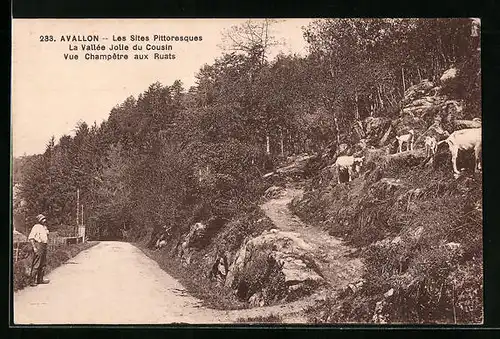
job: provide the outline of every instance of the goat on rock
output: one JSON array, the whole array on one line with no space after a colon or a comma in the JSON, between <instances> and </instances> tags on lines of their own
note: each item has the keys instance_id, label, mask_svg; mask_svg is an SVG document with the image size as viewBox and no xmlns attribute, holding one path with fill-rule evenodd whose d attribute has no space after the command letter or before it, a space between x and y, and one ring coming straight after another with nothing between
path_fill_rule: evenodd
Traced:
<instances>
[{"instance_id":1,"label":"goat on rock","mask_svg":"<svg viewBox=\"0 0 500 339\"><path fill-rule=\"evenodd\" d=\"M411 150L413 150L414 136L414 132L412 129L408 131L408 134L402 135L400 136L396 136L396 138L398 142L398 153L401 153L402 151L402 147L403 143L406 143L406 151Z\"/></svg>"},{"instance_id":2,"label":"goat on rock","mask_svg":"<svg viewBox=\"0 0 500 339\"><path fill-rule=\"evenodd\" d=\"M348 171L349 177L349 182L352 181L352 176L353 178L354 171L359 174L363 163L364 157L345 156L341 156L339 157L338 157L334 165L335 166L337 170L337 176L339 185L340 183L340 174L341 170L345 171L346 170Z\"/></svg>"},{"instance_id":3,"label":"goat on rock","mask_svg":"<svg viewBox=\"0 0 500 339\"><path fill-rule=\"evenodd\" d=\"M469 150L473 149L475 153L475 173L482 168L481 164L480 155L482 148L482 143L481 128L472 128L470 129L466 129L458 130L452 133L447 139L440 141L437 145L444 143L448 144L452 157L451 159L454 173L456 178L460 174L456 163L458 155L458 150Z\"/></svg>"}]
</instances>

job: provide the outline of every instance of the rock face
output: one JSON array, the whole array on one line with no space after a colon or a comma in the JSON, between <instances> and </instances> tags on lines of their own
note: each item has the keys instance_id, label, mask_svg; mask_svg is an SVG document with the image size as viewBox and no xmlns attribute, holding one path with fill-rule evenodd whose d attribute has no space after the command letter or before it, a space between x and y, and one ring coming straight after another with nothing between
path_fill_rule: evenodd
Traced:
<instances>
[{"instance_id":1,"label":"rock face","mask_svg":"<svg viewBox=\"0 0 500 339\"><path fill-rule=\"evenodd\" d=\"M204 237L206 229L206 225L199 222L191 226L190 231L185 238L188 245L189 246L191 246L196 245L197 241L201 240Z\"/></svg>"},{"instance_id":2,"label":"rock face","mask_svg":"<svg viewBox=\"0 0 500 339\"><path fill-rule=\"evenodd\" d=\"M191 261L192 252L191 248L196 247L199 242L204 238L207 228L205 224L198 222L191 226L190 231L184 238L180 246L179 253L180 258L181 256L182 264L185 266L189 265Z\"/></svg>"},{"instance_id":3,"label":"rock face","mask_svg":"<svg viewBox=\"0 0 500 339\"><path fill-rule=\"evenodd\" d=\"M430 81L426 79L419 83L407 89L404 94L403 102L403 107L401 111L402 115L409 115L415 117L424 118L428 117L433 118L437 115L441 115L443 117L451 113L455 119L463 112L463 103L455 100L449 100L447 96L443 92L442 86L436 86ZM443 73L440 80L441 84L443 84L455 78L457 74L457 68L450 68Z\"/></svg>"},{"instance_id":4,"label":"rock face","mask_svg":"<svg viewBox=\"0 0 500 339\"><path fill-rule=\"evenodd\" d=\"M390 127L391 123L390 119L379 117L367 117L364 122L366 134L366 138L368 143L375 144L379 142L384 136L384 135Z\"/></svg>"},{"instance_id":5,"label":"rock face","mask_svg":"<svg viewBox=\"0 0 500 339\"><path fill-rule=\"evenodd\" d=\"M269 199L273 199L278 198L283 194L284 190L282 187L275 186L271 186L265 191L264 196L265 198Z\"/></svg>"},{"instance_id":6,"label":"rock face","mask_svg":"<svg viewBox=\"0 0 500 339\"><path fill-rule=\"evenodd\" d=\"M233 288L241 299L248 300L251 306L264 306L282 300L292 301L311 293L325 281L315 270L314 260L306 254L311 251L311 247L294 233L273 229L264 232L258 237L247 240L236 254L226 279L225 285Z\"/></svg>"},{"instance_id":7,"label":"rock face","mask_svg":"<svg viewBox=\"0 0 500 339\"><path fill-rule=\"evenodd\" d=\"M456 77L457 75L457 69L453 67L444 72L442 76L440 77L440 81L443 82L450 80Z\"/></svg>"}]
</instances>

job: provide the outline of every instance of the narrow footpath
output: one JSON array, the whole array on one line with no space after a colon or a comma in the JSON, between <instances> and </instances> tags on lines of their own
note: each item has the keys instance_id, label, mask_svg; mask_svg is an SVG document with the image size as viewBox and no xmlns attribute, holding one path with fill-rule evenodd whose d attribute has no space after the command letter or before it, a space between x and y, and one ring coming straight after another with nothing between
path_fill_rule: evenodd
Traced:
<instances>
[{"instance_id":1,"label":"narrow footpath","mask_svg":"<svg viewBox=\"0 0 500 339\"><path fill-rule=\"evenodd\" d=\"M363 271L363 264L359 258L351 258L350 255L355 249L347 245L340 239L332 236L318 227L314 227L303 222L289 210L287 204L292 201L295 197L299 197L303 194L303 190L291 187L287 187L279 198L271 199L266 202L261 207L278 229L294 233L312 247L311 254L319 265L323 275L330 287L329 290L338 290L344 288L350 283L356 282L361 278Z\"/></svg>"}]
</instances>

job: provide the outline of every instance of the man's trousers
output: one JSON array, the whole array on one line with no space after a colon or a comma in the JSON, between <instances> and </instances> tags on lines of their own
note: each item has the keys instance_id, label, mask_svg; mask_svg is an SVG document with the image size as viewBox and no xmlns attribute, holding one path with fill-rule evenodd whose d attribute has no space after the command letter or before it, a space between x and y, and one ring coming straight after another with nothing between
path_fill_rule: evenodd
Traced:
<instances>
[{"instance_id":1,"label":"man's trousers","mask_svg":"<svg viewBox=\"0 0 500 339\"><path fill-rule=\"evenodd\" d=\"M35 242L35 247L37 248L37 252L33 254L31 269L31 279L32 283L41 283L43 280L44 271L46 263L47 243Z\"/></svg>"}]
</instances>

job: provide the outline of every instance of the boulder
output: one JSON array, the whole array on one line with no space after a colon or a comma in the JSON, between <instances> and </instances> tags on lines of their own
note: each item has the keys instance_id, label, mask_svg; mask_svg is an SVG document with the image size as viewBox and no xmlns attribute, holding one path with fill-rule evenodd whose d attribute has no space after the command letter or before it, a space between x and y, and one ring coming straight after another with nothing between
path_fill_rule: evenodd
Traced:
<instances>
[{"instance_id":1,"label":"boulder","mask_svg":"<svg viewBox=\"0 0 500 339\"><path fill-rule=\"evenodd\" d=\"M424 229L423 226L419 226L411 232L410 236L413 240L418 241L420 239Z\"/></svg>"},{"instance_id":2,"label":"boulder","mask_svg":"<svg viewBox=\"0 0 500 339\"><path fill-rule=\"evenodd\" d=\"M206 232L206 225L200 222L199 222L191 226L190 232L180 239L178 244L176 247L178 254L182 261L185 266L190 264L192 252L191 247L195 247L202 241L205 236Z\"/></svg>"},{"instance_id":3,"label":"boulder","mask_svg":"<svg viewBox=\"0 0 500 339\"><path fill-rule=\"evenodd\" d=\"M482 126L482 124L480 120L454 120L454 122L453 122L456 129L456 130L460 129L471 128L481 128Z\"/></svg>"},{"instance_id":4,"label":"boulder","mask_svg":"<svg viewBox=\"0 0 500 339\"><path fill-rule=\"evenodd\" d=\"M273 199L278 198L282 196L284 192L284 187L272 186L265 191L264 196L265 198L269 199Z\"/></svg>"},{"instance_id":5,"label":"boulder","mask_svg":"<svg viewBox=\"0 0 500 339\"><path fill-rule=\"evenodd\" d=\"M455 67L451 67L451 68L445 71L440 78L440 81L443 82L453 79L457 76L457 70Z\"/></svg>"},{"instance_id":6,"label":"boulder","mask_svg":"<svg viewBox=\"0 0 500 339\"><path fill-rule=\"evenodd\" d=\"M450 103L458 107L458 111L461 111L460 104L456 105L458 103L453 100L447 100L446 95L440 94L441 90L441 87L431 87L432 83L427 80L423 80L422 82L407 89L404 95L404 99L402 101L401 116L407 116L419 118L431 119L441 113L446 113L448 107Z\"/></svg>"},{"instance_id":7,"label":"boulder","mask_svg":"<svg viewBox=\"0 0 500 339\"><path fill-rule=\"evenodd\" d=\"M261 307L265 305L265 299L263 293L259 291L251 296L248 301L249 301L249 306L252 307Z\"/></svg>"},{"instance_id":8,"label":"boulder","mask_svg":"<svg viewBox=\"0 0 500 339\"><path fill-rule=\"evenodd\" d=\"M385 298L389 298L389 297L393 296L394 292L394 288L391 288L391 289L387 291L384 295Z\"/></svg>"},{"instance_id":9,"label":"boulder","mask_svg":"<svg viewBox=\"0 0 500 339\"><path fill-rule=\"evenodd\" d=\"M225 285L234 289L246 283L245 278L250 274L265 277L271 266L277 268L281 277L281 290L285 291L281 299L294 300L309 294L315 289L324 283L324 279L310 266L310 252L314 249L295 233L273 229L268 231L264 231L260 236L247 240L237 253L227 275ZM264 295L264 304L267 304L277 296L272 295L271 290L277 289L277 286L270 286L271 282L263 280L258 283L262 287L250 296L252 305L262 305ZM259 272L249 272L249 268L256 269L255 261L263 253L269 253L267 263L257 268Z\"/></svg>"},{"instance_id":10,"label":"boulder","mask_svg":"<svg viewBox=\"0 0 500 339\"><path fill-rule=\"evenodd\" d=\"M453 251L458 250L461 246L461 244L460 243L452 242L448 242L450 243L446 243L444 246Z\"/></svg>"},{"instance_id":11,"label":"boulder","mask_svg":"<svg viewBox=\"0 0 500 339\"><path fill-rule=\"evenodd\" d=\"M364 122L366 133L366 138L369 143L374 143L382 137L384 133L390 125L391 121L386 118L377 117L377 118L373 117L369 117L364 120Z\"/></svg>"},{"instance_id":12,"label":"boulder","mask_svg":"<svg viewBox=\"0 0 500 339\"><path fill-rule=\"evenodd\" d=\"M402 101L404 105L406 105L419 97L421 97L431 93L433 88L434 88L434 84L429 80L428 79L424 79L423 81L410 87L405 91L403 101Z\"/></svg>"},{"instance_id":13,"label":"boulder","mask_svg":"<svg viewBox=\"0 0 500 339\"><path fill-rule=\"evenodd\" d=\"M381 139L380 138L379 146L381 146L381 147L386 145L390 137L391 139L391 137L393 133L393 129L391 124L386 131Z\"/></svg>"}]
</instances>

